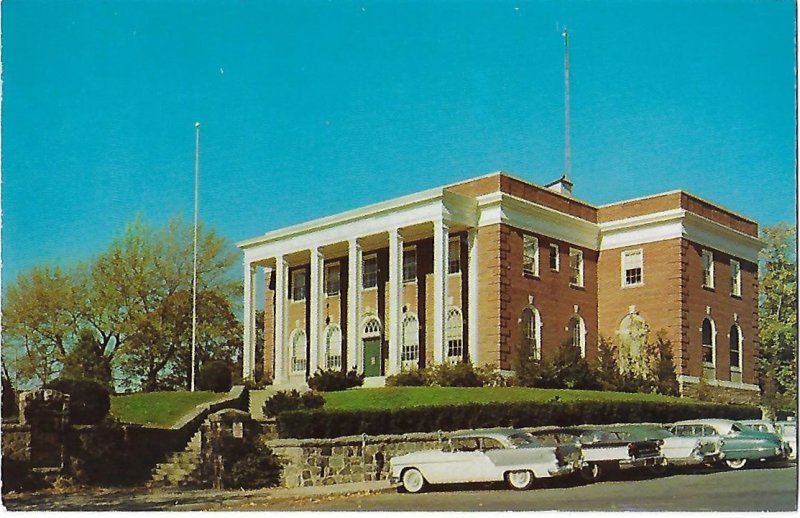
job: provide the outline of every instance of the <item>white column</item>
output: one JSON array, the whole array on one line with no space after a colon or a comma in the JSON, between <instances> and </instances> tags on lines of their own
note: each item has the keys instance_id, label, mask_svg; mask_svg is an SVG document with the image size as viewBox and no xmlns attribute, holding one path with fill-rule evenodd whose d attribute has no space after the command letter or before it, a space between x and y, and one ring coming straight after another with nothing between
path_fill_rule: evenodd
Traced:
<instances>
[{"instance_id":1,"label":"white column","mask_svg":"<svg viewBox=\"0 0 800 518\"><path fill-rule=\"evenodd\" d=\"M389 334L389 349L387 375L391 375L400 371L401 334L401 310L403 303L402 291L403 261L403 240L398 228L389 230L389 292L388 299L389 312L388 316Z\"/></svg>"},{"instance_id":2,"label":"white column","mask_svg":"<svg viewBox=\"0 0 800 518\"><path fill-rule=\"evenodd\" d=\"M363 354L361 350L360 335L361 275L361 247L356 238L351 238L349 242L348 255L348 301L347 324L347 370L354 365L359 373L363 373Z\"/></svg>"},{"instance_id":3,"label":"white column","mask_svg":"<svg viewBox=\"0 0 800 518\"><path fill-rule=\"evenodd\" d=\"M479 302L478 291L478 248L477 229L474 228L469 230L467 237L468 255L468 278L467 282L468 292L467 297L468 313L468 334L469 354L470 362L474 365L478 365L479 358L478 353L478 306Z\"/></svg>"},{"instance_id":4,"label":"white column","mask_svg":"<svg viewBox=\"0 0 800 518\"><path fill-rule=\"evenodd\" d=\"M434 263L433 267L434 283L434 291L433 324L434 332L433 343L434 363L443 363L446 346L445 342L447 291L447 281L449 234L449 229L445 221L433 221L434 231Z\"/></svg>"},{"instance_id":5,"label":"white column","mask_svg":"<svg viewBox=\"0 0 800 518\"><path fill-rule=\"evenodd\" d=\"M322 332L321 327L322 318L321 314L323 291L323 274L322 270L324 265L323 255L319 247L315 247L310 250L311 259L310 270L310 287L309 291L310 317L309 327L310 331L309 341L310 347L309 362L311 375L316 373L320 364L320 352L322 348L320 345Z\"/></svg>"},{"instance_id":6,"label":"white column","mask_svg":"<svg viewBox=\"0 0 800 518\"><path fill-rule=\"evenodd\" d=\"M255 298L256 291L255 286L256 267L252 263L244 262L244 321L243 354L242 358L243 362L243 379L252 379L255 367L255 313L256 309Z\"/></svg>"},{"instance_id":7,"label":"white column","mask_svg":"<svg viewBox=\"0 0 800 518\"><path fill-rule=\"evenodd\" d=\"M286 341L287 317L287 287L288 265L285 256L278 256L276 259L276 266L275 275L276 279L275 288L275 311L274 334L274 355L275 361L274 384L285 384L288 380L288 376L286 364L285 354L287 346Z\"/></svg>"}]
</instances>

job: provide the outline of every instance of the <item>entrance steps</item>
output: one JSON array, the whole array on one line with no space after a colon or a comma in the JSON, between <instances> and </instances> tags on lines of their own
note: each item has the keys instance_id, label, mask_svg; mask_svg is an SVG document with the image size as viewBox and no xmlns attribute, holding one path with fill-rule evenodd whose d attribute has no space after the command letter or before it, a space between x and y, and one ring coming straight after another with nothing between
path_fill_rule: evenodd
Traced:
<instances>
[{"instance_id":1,"label":"entrance steps","mask_svg":"<svg viewBox=\"0 0 800 518\"><path fill-rule=\"evenodd\" d=\"M201 474L201 431L199 428L190 439L185 448L181 451L171 453L165 462L157 464L152 472L151 483L155 485L182 486L188 486L199 485L202 483Z\"/></svg>"}]
</instances>

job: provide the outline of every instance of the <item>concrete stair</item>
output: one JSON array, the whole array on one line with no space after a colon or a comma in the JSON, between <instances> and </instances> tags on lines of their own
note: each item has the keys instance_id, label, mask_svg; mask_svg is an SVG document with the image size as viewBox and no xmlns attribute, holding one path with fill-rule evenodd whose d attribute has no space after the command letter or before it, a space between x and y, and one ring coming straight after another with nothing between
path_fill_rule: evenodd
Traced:
<instances>
[{"instance_id":1,"label":"concrete stair","mask_svg":"<svg viewBox=\"0 0 800 518\"><path fill-rule=\"evenodd\" d=\"M286 390L282 388L277 388L269 386L264 389L256 390L251 390L249 394L249 412L253 419L260 421L267 420L263 413L263 405L266 400L280 390Z\"/></svg>"},{"instance_id":2,"label":"concrete stair","mask_svg":"<svg viewBox=\"0 0 800 518\"><path fill-rule=\"evenodd\" d=\"M180 486L189 486L201 483L201 431L199 428L190 439L185 448L181 451L171 453L165 462L157 464L152 472L151 483L157 485Z\"/></svg>"}]
</instances>

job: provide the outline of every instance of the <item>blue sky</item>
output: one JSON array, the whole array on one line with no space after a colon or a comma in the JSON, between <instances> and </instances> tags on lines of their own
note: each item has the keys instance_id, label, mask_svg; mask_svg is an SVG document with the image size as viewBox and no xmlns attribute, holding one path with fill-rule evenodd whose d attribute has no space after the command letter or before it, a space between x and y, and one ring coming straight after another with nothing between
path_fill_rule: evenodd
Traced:
<instances>
[{"instance_id":1,"label":"blue sky","mask_svg":"<svg viewBox=\"0 0 800 518\"><path fill-rule=\"evenodd\" d=\"M2 283L38 263L69 265L98 254L137 212L156 227L177 213L192 221L195 121L202 121L200 219L233 242L276 228L501 169L543 185L559 176L563 167L563 25L570 29L573 175L576 196L597 205L681 187L753 218L763 225L795 220L795 10L789 0L403 1L5 0L2 4L3 101L2 106Z\"/></svg>"}]
</instances>

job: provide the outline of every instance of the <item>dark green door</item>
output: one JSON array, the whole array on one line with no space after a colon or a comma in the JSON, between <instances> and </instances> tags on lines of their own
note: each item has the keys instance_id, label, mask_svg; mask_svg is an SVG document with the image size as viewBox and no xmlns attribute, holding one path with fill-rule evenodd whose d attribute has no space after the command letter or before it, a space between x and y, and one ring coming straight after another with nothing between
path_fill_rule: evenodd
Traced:
<instances>
[{"instance_id":1,"label":"dark green door","mask_svg":"<svg viewBox=\"0 0 800 518\"><path fill-rule=\"evenodd\" d=\"M370 338L368 339L364 339L364 373L365 377L381 376L381 343L380 338Z\"/></svg>"}]
</instances>

